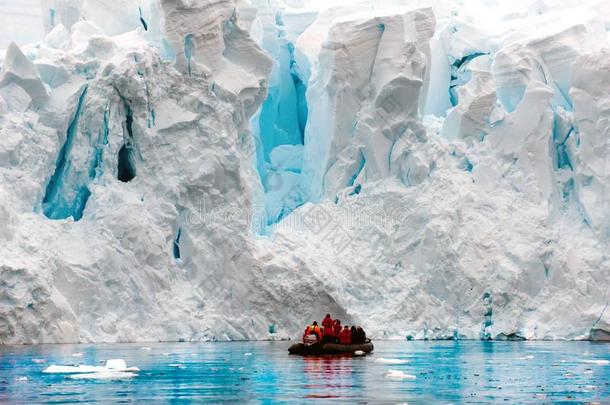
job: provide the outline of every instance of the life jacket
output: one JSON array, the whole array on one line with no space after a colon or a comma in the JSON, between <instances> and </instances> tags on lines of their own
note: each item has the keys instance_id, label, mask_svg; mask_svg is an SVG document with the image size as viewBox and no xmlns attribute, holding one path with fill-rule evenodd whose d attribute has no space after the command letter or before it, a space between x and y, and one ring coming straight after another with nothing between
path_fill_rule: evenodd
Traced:
<instances>
[{"instance_id":1,"label":"life jacket","mask_svg":"<svg viewBox=\"0 0 610 405\"><path fill-rule=\"evenodd\" d=\"M315 325L311 325L306 328L305 335L315 334L317 336L318 340L322 340L322 331L319 326Z\"/></svg>"}]
</instances>

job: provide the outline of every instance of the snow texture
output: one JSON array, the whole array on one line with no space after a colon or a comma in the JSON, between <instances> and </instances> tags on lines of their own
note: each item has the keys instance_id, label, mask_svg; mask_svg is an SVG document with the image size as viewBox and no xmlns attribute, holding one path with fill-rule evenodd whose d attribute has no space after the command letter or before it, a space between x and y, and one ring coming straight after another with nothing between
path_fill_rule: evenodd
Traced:
<instances>
[{"instance_id":1,"label":"snow texture","mask_svg":"<svg viewBox=\"0 0 610 405\"><path fill-rule=\"evenodd\" d=\"M1 29L0 140L0 344L26 343L270 339L299 337L304 324L329 312L347 324L361 324L373 338L424 339L607 339L610 335L610 58L610 8L604 0L521 0L518 6L497 0L438 0L406 2L399 0L141 0L11 0L0 3ZM388 378L412 378L389 371Z\"/></svg>"}]
</instances>

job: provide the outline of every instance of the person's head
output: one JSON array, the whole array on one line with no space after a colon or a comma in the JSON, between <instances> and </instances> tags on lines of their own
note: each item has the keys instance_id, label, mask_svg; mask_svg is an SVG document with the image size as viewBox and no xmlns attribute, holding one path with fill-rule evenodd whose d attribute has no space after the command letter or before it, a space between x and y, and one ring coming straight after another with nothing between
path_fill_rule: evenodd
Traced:
<instances>
[{"instance_id":1,"label":"person's head","mask_svg":"<svg viewBox=\"0 0 610 405\"><path fill-rule=\"evenodd\" d=\"M317 321L313 321L312 325L315 326L319 325L318 324Z\"/></svg>"},{"instance_id":2,"label":"person's head","mask_svg":"<svg viewBox=\"0 0 610 405\"><path fill-rule=\"evenodd\" d=\"M341 323L342 322L338 319L336 319L335 322L336 325L340 325Z\"/></svg>"},{"instance_id":3,"label":"person's head","mask_svg":"<svg viewBox=\"0 0 610 405\"><path fill-rule=\"evenodd\" d=\"M326 317L329 318L332 316L330 314L326 314Z\"/></svg>"},{"instance_id":4,"label":"person's head","mask_svg":"<svg viewBox=\"0 0 610 405\"><path fill-rule=\"evenodd\" d=\"M345 325L344 328L345 329L349 329L349 326Z\"/></svg>"},{"instance_id":5,"label":"person's head","mask_svg":"<svg viewBox=\"0 0 610 405\"><path fill-rule=\"evenodd\" d=\"M357 326L357 327L358 330L362 330L362 327L361 326Z\"/></svg>"},{"instance_id":6,"label":"person's head","mask_svg":"<svg viewBox=\"0 0 610 405\"><path fill-rule=\"evenodd\" d=\"M352 331L356 331L356 327L354 326L352 326L351 329Z\"/></svg>"}]
</instances>

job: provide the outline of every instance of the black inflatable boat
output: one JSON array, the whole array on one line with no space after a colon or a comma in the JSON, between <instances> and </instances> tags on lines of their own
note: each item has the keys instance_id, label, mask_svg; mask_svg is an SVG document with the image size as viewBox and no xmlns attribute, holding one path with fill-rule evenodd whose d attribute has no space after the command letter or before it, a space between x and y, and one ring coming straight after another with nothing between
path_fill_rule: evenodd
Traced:
<instances>
[{"instance_id":1,"label":"black inflatable boat","mask_svg":"<svg viewBox=\"0 0 610 405\"><path fill-rule=\"evenodd\" d=\"M336 355L342 354L349 355L349 354L353 355L359 351L367 354L373 351L374 347L371 341L367 339L367 342L362 344L352 344L348 345L335 343L317 343L309 345L306 345L302 343L297 343L290 346L288 350L290 354L301 355L305 356Z\"/></svg>"}]
</instances>

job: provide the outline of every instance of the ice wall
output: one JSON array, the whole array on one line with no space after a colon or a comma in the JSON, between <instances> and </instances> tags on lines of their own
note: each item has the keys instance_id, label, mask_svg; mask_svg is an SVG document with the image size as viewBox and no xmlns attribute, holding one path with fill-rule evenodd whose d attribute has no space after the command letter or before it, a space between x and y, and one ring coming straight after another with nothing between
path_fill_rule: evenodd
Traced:
<instances>
[{"instance_id":1,"label":"ice wall","mask_svg":"<svg viewBox=\"0 0 610 405\"><path fill-rule=\"evenodd\" d=\"M174 23L172 30L163 29L169 40L186 37L190 32L210 34L192 37L191 72L185 64L188 49L176 48L177 62L165 61L165 51L144 26L111 37L93 23L80 20L68 30L59 24L40 45L20 50L15 46L8 51L3 68L1 116L0 174L2 237L0 336L1 343L91 341L122 341L232 339L267 335L274 308L291 303L280 303L281 298L291 294L281 285L269 285L261 274L249 270L257 267L249 237L251 202L249 119L264 97L271 63L235 20L231 2L190 5L180 3L181 15L173 14L175 3L163 4L165 24ZM202 51L213 52L219 59L208 65ZM49 97L39 100L41 92L35 90L42 80ZM214 28L199 18L202 14L214 16ZM291 286L300 284L295 275L287 275ZM32 62L23 59L23 53L32 55ZM266 316L262 306L263 302L270 306Z\"/></svg>"},{"instance_id":2,"label":"ice wall","mask_svg":"<svg viewBox=\"0 0 610 405\"><path fill-rule=\"evenodd\" d=\"M609 236L608 34L610 15L604 1L523 1L518 8L496 1L433 1L405 7L402 1L194 1L176 0L123 2L116 16L106 0L46 0L31 12L42 19L40 37L27 39L10 34L0 71L0 334L0 344L91 341L222 340L298 337L304 324L330 311L347 323L362 324L375 338L458 339L601 339L609 336L608 287L610 283Z\"/></svg>"},{"instance_id":3,"label":"ice wall","mask_svg":"<svg viewBox=\"0 0 610 405\"><path fill-rule=\"evenodd\" d=\"M414 338L552 338L560 336L583 338L606 336L608 291L604 286L608 277L606 218L591 219L585 206L599 213L608 201L595 176L582 176L579 156L592 150L583 145L573 95L593 74L592 87L603 89L604 68L598 63L579 78L577 61L589 54L600 60L599 48L607 48L607 7L596 1L574 9L575 4L527 4L520 14L493 2L466 4L462 7L437 3L432 6L440 18L434 31L434 17L420 9L404 19L406 28L421 34L419 42L396 34L381 20L397 13L389 2L377 4L362 12L356 3L349 10L338 1L335 7L319 10L315 20L296 41L295 61L308 82L309 115L305 135L304 167L300 182L310 202L293 212L275 232L278 257L284 244L305 261L353 314L371 314L383 324L400 324ZM598 152L596 173L602 173L609 147L601 142L605 123L600 107L605 89L585 102L589 117L579 122L598 123L593 133L591 124L583 125ZM389 94L375 91L407 73L411 84ZM386 30L393 46L388 54L382 44ZM568 309L559 314L551 309L557 302ZM570 324L557 333L563 319ZM569 280L578 284L570 293Z\"/></svg>"}]
</instances>

